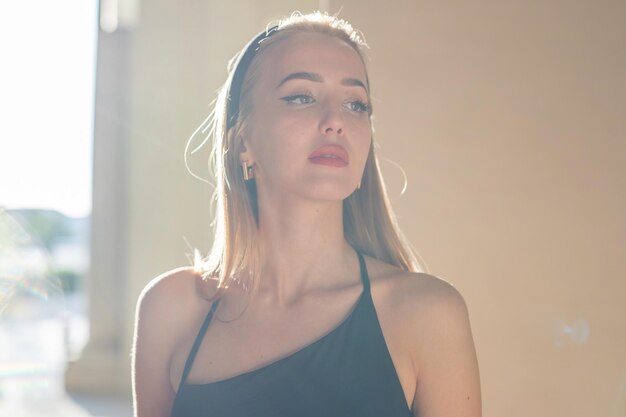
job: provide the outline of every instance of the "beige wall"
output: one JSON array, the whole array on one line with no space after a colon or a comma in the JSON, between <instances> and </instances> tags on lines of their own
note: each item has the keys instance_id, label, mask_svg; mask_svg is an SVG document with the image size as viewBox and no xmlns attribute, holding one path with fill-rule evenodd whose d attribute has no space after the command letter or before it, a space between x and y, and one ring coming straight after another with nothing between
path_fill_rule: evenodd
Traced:
<instances>
[{"instance_id":1,"label":"beige wall","mask_svg":"<svg viewBox=\"0 0 626 417\"><path fill-rule=\"evenodd\" d=\"M626 206L626 2L616 1L548 1L434 2L398 1L390 2L330 1L329 11L338 11L364 32L371 47L369 67L375 101L376 133L387 183L402 226L433 272L460 288L469 306L481 368L485 416L592 416L623 417L626 413L626 224L624 217ZM194 1L179 5L164 0L143 2L141 20L131 34L127 124L128 152L125 243L128 250L121 318L117 332L121 347L117 356L118 389L128 390L128 360L134 303L141 288L154 274L186 262L184 239L205 249L209 246L207 208L210 189L186 174L181 155L186 139L209 110L209 103L225 75L225 62L264 22L293 10L313 11L319 2ZM401 196L403 178L395 162L405 169L409 189ZM108 272L103 268L93 271L94 281L105 280ZM196 170L203 170L203 156L191 161ZM106 133L96 134L96 142L107 140ZM94 328L98 328L98 311L94 311Z\"/></svg>"}]
</instances>

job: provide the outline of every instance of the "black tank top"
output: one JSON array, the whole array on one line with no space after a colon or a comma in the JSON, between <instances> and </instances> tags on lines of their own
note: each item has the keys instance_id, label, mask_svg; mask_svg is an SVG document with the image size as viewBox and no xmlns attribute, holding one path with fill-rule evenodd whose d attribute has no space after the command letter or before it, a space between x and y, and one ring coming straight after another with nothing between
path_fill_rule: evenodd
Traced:
<instances>
[{"instance_id":1,"label":"black tank top","mask_svg":"<svg viewBox=\"0 0 626 417\"><path fill-rule=\"evenodd\" d=\"M217 306L215 302L203 323L186 362L180 385L173 404L172 417L364 417L405 417L412 416L384 339L371 296L369 280L363 256L358 253L363 289L358 301L349 316L330 332L316 341L281 359L260 368L227 379L205 384L188 384L186 380L198 350Z\"/></svg>"}]
</instances>

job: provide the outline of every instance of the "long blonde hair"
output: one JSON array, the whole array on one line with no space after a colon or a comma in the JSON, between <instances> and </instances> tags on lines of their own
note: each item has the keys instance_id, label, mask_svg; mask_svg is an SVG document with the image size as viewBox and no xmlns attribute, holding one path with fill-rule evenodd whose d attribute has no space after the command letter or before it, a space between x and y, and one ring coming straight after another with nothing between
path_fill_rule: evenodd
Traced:
<instances>
[{"instance_id":1,"label":"long blonde hair","mask_svg":"<svg viewBox=\"0 0 626 417\"><path fill-rule=\"evenodd\" d=\"M213 140L210 165L216 182L214 198L215 210L213 246L207 257L203 258L199 253L195 253L195 269L206 279L215 279L219 281L217 297L234 281L253 289L258 285L261 255L258 243L258 212L255 182L243 180L239 157L243 147L241 138L248 127L248 120L251 112L250 93L258 77L259 67L258 57L268 45L293 34L305 31L321 33L341 39L354 48L364 62L363 49L367 47L362 35L346 21L319 11L305 15L296 12L271 29L274 33L265 37L261 35L262 41L255 46L257 50L236 93L239 97L233 97L233 78L240 62L250 44L236 55L229 63L229 75L216 100L214 109L204 128L196 131L209 131L208 138ZM357 251L409 271L423 271L411 246L398 227L382 178L372 141L360 187L343 201L344 236L348 242ZM237 120L231 127L229 110L230 100L237 100Z\"/></svg>"}]
</instances>

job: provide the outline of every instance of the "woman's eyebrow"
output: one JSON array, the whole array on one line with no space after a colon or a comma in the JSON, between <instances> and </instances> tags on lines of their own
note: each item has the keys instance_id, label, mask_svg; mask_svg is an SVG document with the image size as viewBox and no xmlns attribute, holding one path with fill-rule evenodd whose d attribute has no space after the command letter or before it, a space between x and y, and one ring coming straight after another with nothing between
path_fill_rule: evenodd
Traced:
<instances>
[{"instance_id":1,"label":"woman's eyebrow","mask_svg":"<svg viewBox=\"0 0 626 417\"><path fill-rule=\"evenodd\" d=\"M323 82L323 78L318 74L306 72L296 72L290 74L286 77L278 84L276 88L278 88L285 83L291 80L296 79L300 79L307 80L315 82Z\"/></svg>"},{"instance_id":2,"label":"woman's eyebrow","mask_svg":"<svg viewBox=\"0 0 626 417\"><path fill-rule=\"evenodd\" d=\"M280 81L276 88L278 88L290 80L299 79L322 83L324 81L323 77L319 74L307 72L296 72L290 74ZM362 87L367 93L367 88L361 80L354 78L347 77L341 80L341 85Z\"/></svg>"},{"instance_id":3,"label":"woman's eyebrow","mask_svg":"<svg viewBox=\"0 0 626 417\"><path fill-rule=\"evenodd\" d=\"M348 78L350 77L342 79L341 84L344 85L349 86L353 86L362 87L367 93L367 88L364 83L360 80L355 78Z\"/></svg>"}]
</instances>

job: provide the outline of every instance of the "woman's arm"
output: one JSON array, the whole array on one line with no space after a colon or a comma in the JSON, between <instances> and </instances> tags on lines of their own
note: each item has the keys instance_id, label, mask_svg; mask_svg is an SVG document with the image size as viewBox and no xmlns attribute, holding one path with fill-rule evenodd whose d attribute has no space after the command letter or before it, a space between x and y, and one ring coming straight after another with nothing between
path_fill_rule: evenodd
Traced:
<instances>
[{"instance_id":1,"label":"woman's arm","mask_svg":"<svg viewBox=\"0 0 626 417\"><path fill-rule=\"evenodd\" d=\"M169 368L175 340L175 314L170 306L179 304L172 299L175 293L167 290L171 285L165 277L156 279L148 285L139 298L137 306L134 341L132 355L132 382L135 417L166 417L170 415L175 394L171 384Z\"/></svg>"},{"instance_id":2,"label":"woman's arm","mask_svg":"<svg viewBox=\"0 0 626 417\"><path fill-rule=\"evenodd\" d=\"M415 311L420 313L413 315L416 346L413 356L417 374L417 383L413 405L414 415L421 417L481 417L481 397L478 365L466 305L458 291L443 281L433 278L425 295L416 297Z\"/></svg>"}]
</instances>

